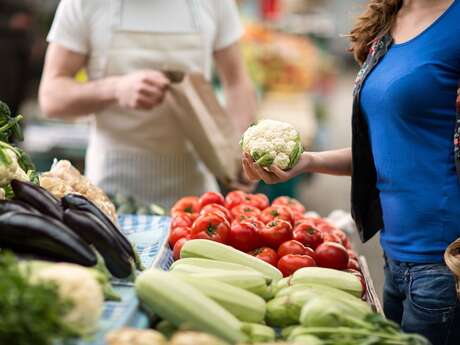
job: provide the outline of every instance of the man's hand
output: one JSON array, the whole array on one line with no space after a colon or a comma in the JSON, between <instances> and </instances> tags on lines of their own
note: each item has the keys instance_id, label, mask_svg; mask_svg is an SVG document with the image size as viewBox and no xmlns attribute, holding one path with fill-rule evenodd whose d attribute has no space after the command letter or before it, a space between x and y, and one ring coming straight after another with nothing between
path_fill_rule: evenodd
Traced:
<instances>
[{"instance_id":1,"label":"man's hand","mask_svg":"<svg viewBox=\"0 0 460 345\"><path fill-rule=\"evenodd\" d=\"M115 81L115 96L120 106L128 109L145 110L149 110L162 103L168 86L170 82L162 73L152 70L145 70L122 76L117 77Z\"/></svg>"},{"instance_id":2,"label":"man's hand","mask_svg":"<svg viewBox=\"0 0 460 345\"><path fill-rule=\"evenodd\" d=\"M247 193L253 193L256 189L258 185L258 181L254 180L251 180L247 178L245 173L242 169L239 173L238 180L231 183L228 187L232 190L240 190Z\"/></svg>"}]
</instances>

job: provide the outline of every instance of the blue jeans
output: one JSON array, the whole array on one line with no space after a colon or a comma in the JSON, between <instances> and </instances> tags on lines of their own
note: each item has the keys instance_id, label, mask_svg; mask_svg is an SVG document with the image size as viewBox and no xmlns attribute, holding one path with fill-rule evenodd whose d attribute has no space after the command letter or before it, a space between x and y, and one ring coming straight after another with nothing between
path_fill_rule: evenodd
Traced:
<instances>
[{"instance_id":1,"label":"blue jeans","mask_svg":"<svg viewBox=\"0 0 460 345\"><path fill-rule=\"evenodd\" d=\"M456 292L455 278L445 264L420 264L400 262L386 259L385 272L384 301L384 311L387 318L399 324L405 332L421 334L430 340L433 345L460 345L460 302L457 297Z\"/></svg>"}]
</instances>

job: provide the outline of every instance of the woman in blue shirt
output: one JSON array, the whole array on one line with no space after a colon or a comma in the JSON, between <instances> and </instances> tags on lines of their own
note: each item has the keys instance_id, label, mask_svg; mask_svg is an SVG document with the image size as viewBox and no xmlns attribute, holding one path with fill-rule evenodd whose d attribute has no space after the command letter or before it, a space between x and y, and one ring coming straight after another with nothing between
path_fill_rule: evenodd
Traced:
<instances>
[{"instance_id":1,"label":"woman in blue shirt","mask_svg":"<svg viewBox=\"0 0 460 345\"><path fill-rule=\"evenodd\" d=\"M304 153L299 164L287 173L273 167L269 173L256 165L248 156L242 161L249 178L262 179L267 183L279 183L307 171L352 176L352 209L362 240L368 240L376 231L381 230L381 242L386 258L384 298L384 307L387 317L399 323L405 331L423 334L435 345L460 344L460 305L456 295L454 277L444 264L443 254L448 244L460 236L460 184L459 180L460 162L459 140L460 116L456 116L456 98L460 74L460 0L371 0L367 9L351 32L352 51L362 67L355 84L353 112L353 148L317 153Z\"/></svg>"}]
</instances>

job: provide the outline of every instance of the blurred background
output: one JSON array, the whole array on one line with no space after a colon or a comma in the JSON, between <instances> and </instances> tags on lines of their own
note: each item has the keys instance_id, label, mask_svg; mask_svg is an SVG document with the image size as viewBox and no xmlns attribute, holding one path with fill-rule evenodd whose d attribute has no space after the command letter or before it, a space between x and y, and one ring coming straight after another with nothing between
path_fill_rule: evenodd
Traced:
<instances>
[{"instance_id":1,"label":"blurred background","mask_svg":"<svg viewBox=\"0 0 460 345\"><path fill-rule=\"evenodd\" d=\"M351 141L351 109L353 80L358 68L348 51L347 34L357 14L361 11L365 0L240 0L239 4L241 17L246 27L246 33L242 40L242 48L249 71L258 91L260 105L257 116L261 118L272 118L290 122L298 128L306 149L315 151L349 146ZM83 172L88 129L86 122L67 123L43 118L37 105L37 93L46 47L46 36L51 24L59 0L0 0L0 98L10 104L13 112L24 114L26 119L24 148L30 153L39 170L48 170L54 158L68 159ZM302 201L308 208L326 216L335 209L350 210L349 198L350 182L348 178L315 175L301 177L288 183L276 187L260 185L258 189L273 198L280 195L289 195ZM355 241L356 249L367 257L375 284L380 294L382 285L382 256L377 237L365 245L360 245L359 240ZM213 81L217 94L221 95L219 82L216 77ZM85 72L81 71L76 78L85 81Z\"/></svg>"}]
</instances>

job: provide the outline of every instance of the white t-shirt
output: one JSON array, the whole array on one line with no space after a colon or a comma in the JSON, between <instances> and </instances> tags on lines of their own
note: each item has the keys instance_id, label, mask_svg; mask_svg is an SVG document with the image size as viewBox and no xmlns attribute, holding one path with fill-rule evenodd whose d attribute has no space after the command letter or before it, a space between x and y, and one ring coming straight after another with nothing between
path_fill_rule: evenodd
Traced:
<instances>
[{"instance_id":1,"label":"white t-shirt","mask_svg":"<svg viewBox=\"0 0 460 345\"><path fill-rule=\"evenodd\" d=\"M105 64L106 53L110 46L113 28L120 20L132 30L141 30L159 32L188 32L192 30L198 25L204 37L204 47L207 61L212 61L212 52L224 48L234 43L241 37L243 30L239 17L237 6L234 0L124 0L74 0L61 0L51 29L48 36L48 41L59 44L72 51L83 54L88 55L88 73L91 80L102 78ZM190 4L198 5L195 10L191 10ZM206 66L209 75L212 66ZM190 16L191 12L199 16ZM129 6L125 5L129 1Z\"/></svg>"}]
</instances>

